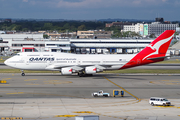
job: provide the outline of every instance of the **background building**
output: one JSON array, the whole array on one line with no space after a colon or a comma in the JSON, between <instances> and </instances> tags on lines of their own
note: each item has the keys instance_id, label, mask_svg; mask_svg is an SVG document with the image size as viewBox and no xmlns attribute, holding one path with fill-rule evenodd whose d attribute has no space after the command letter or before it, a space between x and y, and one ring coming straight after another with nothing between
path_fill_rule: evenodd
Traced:
<instances>
[{"instance_id":1,"label":"background building","mask_svg":"<svg viewBox=\"0 0 180 120\"><path fill-rule=\"evenodd\" d=\"M132 23L128 22L114 22L110 23L106 23L106 27L112 27L113 26L121 28L119 29L124 29L124 25L132 25Z\"/></svg>"},{"instance_id":2,"label":"background building","mask_svg":"<svg viewBox=\"0 0 180 120\"><path fill-rule=\"evenodd\" d=\"M180 26L177 24L166 24L158 22L154 22L150 24L148 24L148 35L154 34L154 35L158 36L164 32L166 30L176 30L177 26L178 27Z\"/></svg>"},{"instance_id":3,"label":"background building","mask_svg":"<svg viewBox=\"0 0 180 120\"><path fill-rule=\"evenodd\" d=\"M102 30L98 31L92 31L88 30L90 31L77 31L77 34L78 38L103 38L101 39L106 38L111 38L111 36L113 32L111 31L100 31Z\"/></svg>"},{"instance_id":4,"label":"background building","mask_svg":"<svg viewBox=\"0 0 180 120\"><path fill-rule=\"evenodd\" d=\"M86 53L93 54L97 53L98 54L106 53L121 54L127 53L130 54L139 52L142 49L149 44L152 40L152 39L103 39L56 39L58 40L44 39L42 38L42 34L37 35L25 34L20 34L16 35L12 34L7 34L9 35L2 35L3 40L0 40L0 46L2 47L1 52L1 53L6 55L11 54L15 52L70 52L79 54L80 53L84 54Z\"/></svg>"},{"instance_id":5,"label":"background building","mask_svg":"<svg viewBox=\"0 0 180 120\"><path fill-rule=\"evenodd\" d=\"M169 22L164 23L158 22L151 22L153 23L149 24L138 23L134 25L135 24L129 25L124 25L124 29L121 31L125 32L129 31L138 33L139 34L142 36L149 36L153 34L154 36L158 36L164 32L166 30L176 30L179 26L179 24L172 24L170 23L169 25ZM162 21L162 19L157 19L160 21Z\"/></svg>"},{"instance_id":6,"label":"background building","mask_svg":"<svg viewBox=\"0 0 180 120\"><path fill-rule=\"evenodd\" d=\"M140 23L136 23L138 24L133 25L135 24L129 25L124 25L124 29L121 31L125 32L129 31L138 33L139 35L143 36L144 34L143 33L144 29L143 31L144 24Z\"/></svg>"}]
</instances>

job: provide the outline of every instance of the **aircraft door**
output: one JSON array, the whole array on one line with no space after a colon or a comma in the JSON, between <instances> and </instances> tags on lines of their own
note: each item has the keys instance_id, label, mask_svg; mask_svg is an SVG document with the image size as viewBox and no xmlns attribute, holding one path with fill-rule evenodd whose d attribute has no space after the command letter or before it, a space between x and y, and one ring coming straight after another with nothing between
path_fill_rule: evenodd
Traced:
<instances>
[{"instance_id":1,"label":"aircraft door","mask_svg":"<svg viewBox=\"0 0 180 120\"><path fill-rule=\"evenodd\" d=\"M106 60L104 59L102 59L101 64L104 65Z\"/></svg>"},{"instance_id":2,"label":"aircraft door","mask_svg":"<svg viewBox=\"0 0 180 120\"><path fill-rule=\"evenodd\" d=\"M27 59L26 61L26 65L29 65L29 61Z\"/></svg>"},{"instance_id":3,"label":"aircraft door","mask_svg":"<svg viewBox=\"0 0 180 120\"><path fill-rule=\"evenodd\" d=\"M78 66L79 65L81 65L81 60L79 58L77 61Z\"/></svg>"}]
</instances>

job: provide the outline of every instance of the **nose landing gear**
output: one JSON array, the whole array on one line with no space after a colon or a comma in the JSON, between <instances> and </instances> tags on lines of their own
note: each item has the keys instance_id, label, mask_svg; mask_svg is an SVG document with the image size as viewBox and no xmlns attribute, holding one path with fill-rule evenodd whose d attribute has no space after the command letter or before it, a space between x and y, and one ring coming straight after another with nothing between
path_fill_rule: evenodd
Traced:
<instances>
[{"instance_id":1,"label":"nose landing gear","mask_svg":"<svg viewBox=\"0 0 180 120\"><path fill-rule=\"evenodd\" d=\"M21 72L21 76L25 76L25 74L23 70L21 70L22 74Z\"/></svg>"}]
</instances>

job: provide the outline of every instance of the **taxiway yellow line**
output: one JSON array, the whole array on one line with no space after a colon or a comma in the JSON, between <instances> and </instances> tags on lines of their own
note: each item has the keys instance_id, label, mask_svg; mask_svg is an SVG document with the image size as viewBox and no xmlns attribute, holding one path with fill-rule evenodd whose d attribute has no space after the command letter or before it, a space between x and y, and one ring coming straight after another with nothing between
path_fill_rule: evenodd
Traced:
<instances>
[{"instance_id":1,"label":"taxiway yellow line","mask_svg":"<svg viewBox=\"0 0 180 120\"><path fill-rule=\"evenodd\" d=\"M180 107L172 106L153 106L155 107L168 108L173 108L180 109Z\"/></svg>"},{"instance_id":2,"label":"taxiway yellow line","mask_svg":"<svg viewBox=\"0 0 180 120\"><path fill-rule=\"evenodd\" d=\"M12 78L3 78L5 79L1 79L4 80L10 80Z\"/></svg>"},{"instance_id":3,"label":"taxiway yellow line","mask_svg":"<svg viewBox=\"0 0 180 120\"><path fill-rule=\"evenodd\" d=\"M110 82L123 90L127 93L135 98L136 98L136 101L137 99L140 103L141 99L140 99L131 93L129 92L125 89L117 84L113 82L107 78L103 76L104 78Z\"/></svg>"}]
</instances>

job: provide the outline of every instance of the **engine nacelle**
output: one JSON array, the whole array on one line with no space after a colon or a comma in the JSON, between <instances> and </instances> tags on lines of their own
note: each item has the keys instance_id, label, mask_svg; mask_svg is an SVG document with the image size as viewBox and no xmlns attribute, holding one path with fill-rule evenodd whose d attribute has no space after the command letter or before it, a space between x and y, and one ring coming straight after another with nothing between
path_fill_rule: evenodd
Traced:
<instances>
[{"instance_id":1,"label":"engine nacelle","mask_svg":"<svg viewBox=\"0 0 180 120\"><path fill-rule=\"evenodd\" d=\"M61 70L61 74L66 75L71 75L72 73L72 68L62 68Z\"/></svg>"},{"instance_id":2,"label":"engine nacelle","mask_svg":"<svg viewBox=\"0 0 180 120\"><path fill-rule=\"evenodd\" d=\"M89 66L91 67L86 67L85 69L85 73L88 74L95 74L97 72L97 68L94 66Z\"/></svg>"}]
</instances>

